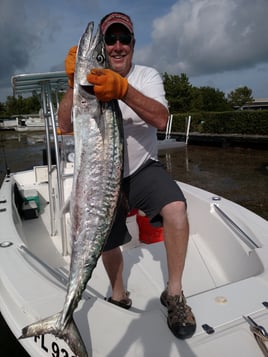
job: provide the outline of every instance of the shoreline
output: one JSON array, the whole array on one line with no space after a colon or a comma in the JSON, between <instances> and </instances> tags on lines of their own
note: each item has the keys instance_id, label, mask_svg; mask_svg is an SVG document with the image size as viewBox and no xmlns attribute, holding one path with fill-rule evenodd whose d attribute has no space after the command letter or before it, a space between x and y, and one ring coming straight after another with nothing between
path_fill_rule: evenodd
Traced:
<instances>
[{"instance_id":1,"label":"shoreline","mask_svg":"<svg viewBox=\"0 0 268 357\"><path fill-rule=\"evenodd\" d=\"M214 134L206 133L190 132L188 138L188 145L199 145L227 147L237 146L238 147L243 147L268 150L268 135L259 135L237 134ZM186 136L185 133L179 132L171 132L170 137L179 141L185 141ZM157 135L159 139L165 139L165 132L160 131Z\"/></svg>"}]
</instances>

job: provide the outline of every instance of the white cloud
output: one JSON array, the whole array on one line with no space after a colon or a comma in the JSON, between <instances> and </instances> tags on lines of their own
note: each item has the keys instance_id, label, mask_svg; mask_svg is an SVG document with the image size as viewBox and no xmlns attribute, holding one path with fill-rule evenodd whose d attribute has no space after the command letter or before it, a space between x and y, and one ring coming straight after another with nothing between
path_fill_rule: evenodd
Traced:
<instances>
[{"instance_id":1,"label":"white cloud","mask_svg":"<svg viewBox=\"0 0 268 357\"><path fill-rule=\"evenodd\" d=\"M135 56L144 63L150 63L161 71L165 71L169 73L179 73L184 72L190 76L214 73L237 69L248 68L258 64L268 62L268 48L265 43L265 35L268 31L267 17L268 13L268 0L258 0L254 2L246 0L185 0L176 2L165 16L156 18L153 24L152 39L152 44L145 49L140 47Z\"/></svg>"},{"instance_id":2,"label":"white cloud","mask_svg":"<svg viewBox=\"0 0 268 357\"><path fill-rule=\"evenodd\" d=\"M0 75L2 88L10 88L10 78L12 74L23 71L31 65L36 65L36 54L41 53L44 43L55 40L55 33L59 30L60 26L48 9L41 4L37 4L34 0L1 0L0 7L0 38L1 58Z\"/></svg>"},{"instance_id":3,"label":"white cloud","mask_svg":"<svg viewBox=\"0 0 268 357\"><path fill-rule=\"evenodd\" d=\"M11 95L10 76L16 73L44 72L62 69L65 56L69 48L78 41L88 21L98 22L106 13L117 10L129 13L134 22L136 39L135 62L155 67L161 72L173 73L179 74L183 72L195 83L206 85L214 83L217 88L226 91L234 89L241 84L249 86L259 96L268 96L268 88L266 76L268 69L268 47L266 43L268 4L267 0L188 0L136 0L134 4L121 0L81 0L77 1L69 0L0 0L0 43L1 55L0 78L0 101L4 101L7 95Z\"/></svg>"}]
</instances>

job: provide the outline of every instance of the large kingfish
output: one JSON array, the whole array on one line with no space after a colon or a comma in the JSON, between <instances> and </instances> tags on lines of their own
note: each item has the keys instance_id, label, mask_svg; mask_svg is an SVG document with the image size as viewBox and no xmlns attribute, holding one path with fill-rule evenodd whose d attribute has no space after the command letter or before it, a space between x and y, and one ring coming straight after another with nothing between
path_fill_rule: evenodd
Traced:
<instances>
[{"instance_id":1,"label":"large kingfish","mask_svg":"<svg viewBox=\"0 0 268 357\"><path fill-rule=\"evenodd\" d=\"M94 24L90 22L79 43L77 54L74 82L73 119L75 142L75 164L73 185L70 203L72 249L69 282L66 296L62 311L52 316L32 324L23 328L21 338L50 333L64 339L76 355L80 357L88 356L85 346L73 319L73 313L79 302L87 283L90 278L100 256L113 222L120 193L120 186L122 174L123 158L123 141L121 113L117 101L113 101L106 103L99 102L93 94L86 77L91 68L106 67L104 46L99 27L94 37L93 32Z\"/></svg>"}]
</instances>

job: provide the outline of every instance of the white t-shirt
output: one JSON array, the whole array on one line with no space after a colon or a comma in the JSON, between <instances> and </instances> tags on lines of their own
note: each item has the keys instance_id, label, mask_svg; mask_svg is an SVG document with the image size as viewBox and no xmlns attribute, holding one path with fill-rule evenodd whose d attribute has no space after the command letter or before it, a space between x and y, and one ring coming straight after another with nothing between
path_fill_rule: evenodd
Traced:
<instances>
[{"instance_id":1,"label":"white t-shirt","mask_svg":"<svg viewBox=\"0 0 268 357\"><path fill-rule=\"evenodd\" d=\"M118 102L122 113L124 132L124 178L135 172L143 163L149 159L157 160L157 129L143 121L131 108L121 101ZM161 103L165 106L168 107L167 101L165 97L163 82L161 76L154 68L138 65L133 65L127 76L128 82L136 89L145 95L154 99Z\"/></svg>"}]
</instances>

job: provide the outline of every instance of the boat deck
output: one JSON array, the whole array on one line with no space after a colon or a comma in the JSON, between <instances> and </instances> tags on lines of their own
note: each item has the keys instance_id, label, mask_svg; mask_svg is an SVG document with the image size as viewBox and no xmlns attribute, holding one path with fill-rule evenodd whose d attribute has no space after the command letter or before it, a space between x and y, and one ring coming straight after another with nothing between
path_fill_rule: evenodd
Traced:
<instances>
[{"instance_id":1,"label":"boat deck","mask_svg":"<svg viewBox=\"0 0 268 357\"><path fill-rule=\"evenodd\" d=\"M260 349L256 348L256 343L247 323L243 317L249 315L260 324L268 326L268 310L262 303L267 302L268 280L268 249L260 218L241 208L238 215L236 205L224 199L217 200L217 204L250 236L256 246L252 247L250 242L243 241L237 232L224 221L215 208L213 198L209 193L180 184L187 198L191 231L183 280L184 293L197 319L197 331L191 339L184 341L176 340L166 325L166 309L161 304L159 298L167 282L166 256L163 242L148 244L141 243L138 238L138 230L135 217L129 217L127 223L133 239L128 245L122 247L125 265L124 270L124 280L133 302L132 310L126 311L105 301L111 294L109 282L100 258L91 279L74 315L88 350L93 350L93 357L106 356L112 357L125 356L184 356L191 357L214 356L217 349L217 356L238 355L243 347L244 356L262 356ZM60 311L64 302L68 277L69 256L63 257L61 253L61 239L59 234L50 235L50 206L46 178L42 176L42 168L36 171L15 176L20 189L37 189L40 202L40 217L27 220L20 220L13 215L17 231L23 238L22 242L17 234L11 237L6 233L5 240L13 240L13 245L0 249L1 272L0 287L0 297L1 311L16 337L20 335L22 327L34 321ZM33 340L35 355L46 355L39 352L43 344L51 346L55 343L68 351L66 344L50 335L44 335L41 340L37 339ZM0 215L1 219L6 222L11 218L10 187L0 197L7 210ZM215 333L209 334L203 329L204 324L210 326ZM71 182L67 180L65 184L66 191L70 190ZM250 226L246 226L248 214L251 218ZM161 343L154 343L159 336L161 336ZM10 185L10 180L5 180L4 185ZM10 311L4 311L7 305Z\"/></svg>"}]
</instances>

